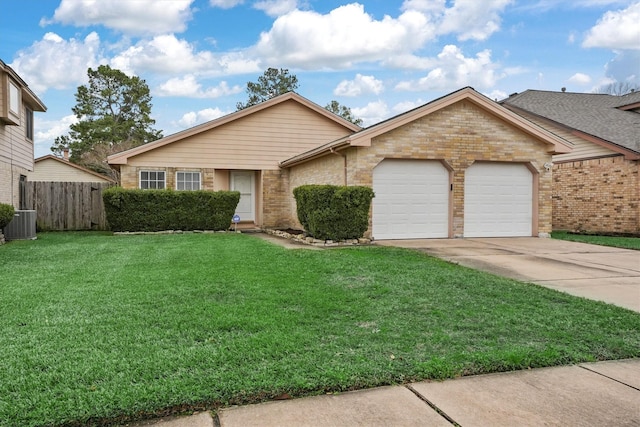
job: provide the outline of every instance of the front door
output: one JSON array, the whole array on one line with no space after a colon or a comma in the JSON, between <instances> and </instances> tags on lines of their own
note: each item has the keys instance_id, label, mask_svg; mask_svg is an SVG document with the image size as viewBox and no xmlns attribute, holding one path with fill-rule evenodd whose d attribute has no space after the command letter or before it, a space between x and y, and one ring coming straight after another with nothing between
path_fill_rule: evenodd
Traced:
<instances>
[{"instance_id":1,"label":"front door","mask_svg":"<svg viewBox=\"0 0 640 427\"><path fill-rule=\"evenodd\" d=\"M235 214L240 216L241 221L255 221L255 196L254 198L255 175L253 171L232 171L230 178L230 189L233 191L239 191L241 195Z\"/></svg>"}]
</instances>

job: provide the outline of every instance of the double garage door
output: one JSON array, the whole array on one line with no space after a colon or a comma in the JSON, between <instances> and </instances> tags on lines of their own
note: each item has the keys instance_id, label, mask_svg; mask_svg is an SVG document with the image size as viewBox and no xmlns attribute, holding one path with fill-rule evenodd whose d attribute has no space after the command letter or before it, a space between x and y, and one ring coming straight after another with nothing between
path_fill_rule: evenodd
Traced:
<instances>
[{"instance_id":1,"label":"double garage door","mask_svg":"<svg viewBox=\"0 0 640 427\"><path fill-rule=\"evenodd\" d=\"M449 200L451 192L448 170L439 161L427 160L405 160L385 159L375 168L373 174L373 187L375 194L373 201L373 238L378 239L445 238L449 236ZM474 163L465 171L464 212L464 237L494 237L531 236L532 212L532 175L525 165L513 163L487 163Z\"/></svg>"}]
</instances>

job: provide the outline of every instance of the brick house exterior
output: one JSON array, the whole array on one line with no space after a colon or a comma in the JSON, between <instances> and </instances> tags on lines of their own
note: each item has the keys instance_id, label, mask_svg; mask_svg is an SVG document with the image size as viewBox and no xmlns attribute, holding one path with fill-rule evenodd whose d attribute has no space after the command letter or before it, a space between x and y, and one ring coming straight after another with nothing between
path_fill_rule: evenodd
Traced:
<instances>
[{"instance_id":1,"label":"brick house exterior","mask_svg":"<svg viewBox=\"0 0 640 427\"><path fill-rule=\"evenodd\" d=\"M375 195L367 238L396 238L403 234L394 231L396 218L406 238L425 237L465 237L473 234L469 230L479 221L481 233L486 222L488 236L544 236L551 232L552 176L548 166L553 154L570 152L571 144L494 102L470 88L464 88L415 109L365 129L356 126L293 93L282 95L264 103L145 145L109 157L109 163L121 171L121 185L126 188L180 188L183 173L196 173L198 188L213 190L237 189L250 195L251 200L239 204L256 206L255 217L249 217L243 225L264 228L299 228L292 190L302 184L359 185L373 187ZM397 214L394 200L383 205L386 183L390 178L402 193L401 210L412 211L411 215ZM430 213L436 206L438 219ZM405 166L416 170L407 174ZM387 196L393 197L395 191L387 191Z\"/></svg>"},{"instance_id":2,"label":"brick house exterior","mask_svg":"<svg viewBox=\"0 0 640 427\"><path fill-rule=\"evenodd\" d=\"M46 107L13 69L0 60L0 203L11 204L17 209L22 208L20 194L20 182L26 180L28 173L34 169L33 112L46 112Z\"/></svg>"},{"instance_id":3,"label":"brick house exterior","mask_svg":"<svg viewBox=\"0 0 640 427\"><path fill-rule=\"evenodd\" d=\"M553 155L553 226L554 230L640 235L640 93L636 92L621 96L559 92L533 91L529 90L520 94L515 94L502 102L506 107L571 142L574 148L570 153Z\"/></svg>"},{"instance_id":4,"label":"brick house exterior","mask_svg":"<svg viewBox=\"0 0 640 427\"><path fill-rule=\"evenodd\" d=\"M550 202L552 195L552 174L544 166L550 162L553 153L570 151L570 146L563 140L522 119L470 88L465 88L416 109L337 141L319 150L312 151L285 161L280 165L290 170L290 187L294 188L305 183L327 183L339 185L360 185L372 187L376 190L373 180L375 167L386 159L417 159L438 161L448 171L451 194L449 198L449 223L447 237L465 237L465 174L470 166L477 163L500 164L512 163L522 165L530 171L533 182L533 222L530 235L548 235L551 231L552 206ZM295 202L289 194L290 220L299 228L295 215ZM371 237L372 226L367 233Z\"/></svg>"}]
</instances>

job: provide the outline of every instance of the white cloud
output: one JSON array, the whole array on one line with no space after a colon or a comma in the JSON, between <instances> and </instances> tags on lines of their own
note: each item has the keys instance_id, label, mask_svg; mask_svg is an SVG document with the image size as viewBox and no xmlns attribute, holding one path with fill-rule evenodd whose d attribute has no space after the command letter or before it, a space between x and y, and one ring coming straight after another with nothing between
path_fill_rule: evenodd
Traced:
<instances>
[{"instance_id":1,"label":"white cloud","mask_svg":"<svg viewBox=\"0 0 640 427\"><path fill-rule=\"evenodd\" d=\"M178 122L179 125L186 128L194 126L226 115L232 113L232 111L223 111L218 108L208 108L195 112L191 112L184 114Z\"/></svg>"},{"instance_id":2,"label":"white cloud","mask_svg":"<svg viewBox=\"0 0 640 427\"><path fill-rule=\"evenodd\" d=\"M150 40L142 40L114 57L111 62L114 67L130 74L141 74L149 71L161 74L173 74L198 73L209 76L214 76L253 72L260 70L257 59L247 59L241 52L234 52L223 55L215 55L209 51L197 51L195 46L185 40L176 38L173 34L157 36Z\"/></svg>"},{"instance_id":3,"label":"white cloud","mask_svg":"<svg viewBox=\"0 0 640 427\"><path fill-rule=\"evenodd\" d=\"M104 61L100 58L100 39L96 32L92 32L81 40L72 38L67 40L52 32L45 34L41 40L34 43L28 48L18 52L11 66L23 77L32 90L38 93L42 93L51 88L58 89L65 89L77 86L87 81L87 69L90 67L94 68Z\"/></svg>"},{"instance_id":4,"label":"white cloud","mask_svg":"<svg viewBox=\"0 0 640 427\"><path fill-rule=\"evenodd\" d=\"M508 97L507 93L501 90L496 89L488 93L484 93L484 95L491 99L495 101L499 101Z\"/></svg>"},{"instance_id":5,"label":"white cloud","mask_svg":"<svg viewBox=\"0 0 640 427\"><path fill-rule=\"evenodd\" d=\"M640 50L628 50L624 51L615 51L616 57L607 63L605 67L605 76L619 82L626 82L632 84L640 85Z\"/></svg>"},{"instance_id":6,"label":"white cloud","mask_svg":"<svg viewBox=\"0 0 640 427\"><path fill-rule=\"evenodd\" d=\"M230 88L226 81L223 81L215 87L211 87L203 90L202 85L198 83L194 75L188 75L183 78L173 78L162 84L154 94L161 96L172 96L198 98L217 98L223 96L239 93L243 91L243 88L237 85Z\"/></svg>"},{"instance_id":7,"label":"white cloud","mask_svg":"<svg viewBox=\"0 0 640 427\"><path fill-rule=\"evenodd\" d=\"M397 68L427 69L423 59L415 56L415 52L440 35L454 34L461 40L485 40L500 28L501 14L513 0L454 0L448 8L449 1L441 0L405 0L401 8L402 12L397 18L386 15L379 20L366 13L363 4L353 3L338 7L325 14L294 9L295 0L264 0L257 3L262 6L279 4L287 6L272 15L279 15L269 31L263 32L253 50L253 56L263 58L266 65L294 67L305 69L344 69L363 62L381 62Z\"/></svg>"},{"instance_id":8,"label":"white cloud","mask_svg":"<svg viewBox=\"0 0 640 427\"><path fill-rule=\"evenodd\" d=\"M576 73L567 80L570 82L576 84L583 85L587 85L591 83L591 77L585 74L581 73Z\"/></svg>"},{"instance_id":9,"label":"white cloud","mask_svg":"<svg viewBox=\"0 0 640 427\"><path fill-rule=\"evenodd\" d=\"M500 28L501 21L499 13L503 11L513 0L455 0L453 7L446 9L444 16L438 30L438 34L447 34L451 33L458 34L458 39L462 41L473 39L474 40L485 40Z\"/></svg>"},{"instance_id":10,"label":"white cloud","mask_svg":"<svg viewBox=\"0 0 640 427\"><path fill-rule=\"evenodd\" d=\"M446 0L404 0L400 10L406 11L407 10L414 10L427 13L435 14L439 14L443 13L446 8Z\"/></svg>"},{"instance_id":11,"label":"white cloud","mask_svg":"<svg viewBox=\"0 0 640 427\"><path fill-rule=\"evenodd\" d=\"M427 41L434 37L435 29L424 14L416 11L406 11L396 19L386 16L380 20L376 20L366 13L362 5L355 3L338 7L325 15L312 11L295 10L278 18L268 32L262 33L255 49L257 55L264 58L267 63L274 66L300 67L305 69L318 68L346 68L357 62L382 60L394 55L406 54L420 48Z\"/></svg>"},{"instance_id":12,"label":"white cloud","mask_svg":"<svg viewBox=\"0 0 640 427\"><path fill-rule=\"evenodd\" d=\"M396 85L396 89L412 91L421 90L451 90L465 86L472 86L478 89L492 87L500 77L496 73L497 65L491 61L491 50L484 50L476 54L476 58L467 58L459 48L453 45L446 45L435 61L437 65L425 76L416 81L402 81Z\"/></svg>"},{"instance_id":13,"label":"white cloud","mask_svg":"<svg viewBox=\"0 0 640 427\"><path fill-rule=\"evenodd\" d=\"M127 1L119 0L62 0L51 19L41 21L42 26L54 22L70 25L81 26L102 25L108 28L127 34L137 35L152 34L159 34L171 32L181 32L186 30L187 23L192 17L190 6L193 0L176 0L168 1L146 0Z\"/></svg>"},{"instance_id":14,"label":"white cloud","mask_svg":"<svg viewBox=\"0 0 640 427\"><path fill-rule=\"evenodd\" d=\"M388 118L391 114L387 104L383 101L380 100L378 101L368 103L365 107L357 108L351 108L352 112L354 116L362 119L364 127L372 125L384 120Z\"/></svg>"},{"instance_id":15,"label":"white cloud","mask_svg":"<svg viewBox=\"0 0 640 427\"><path fill-rule=\"evenodd\" d=\"M435 63L433 59L429 58L420 57L415 55L409 54L403 55L395 55L383 61L383 64L389 67L404 70L424 70L434 66Z\"/></svg>"},{"instance_id":16,"label":"white cloud","mask_svg":"<svg viewBox=\"0 0 640 427\"><path fill-rule=\"evenodd\" d=\"M365 94L380 94L384 89L384 85L382 81L378 80L373 76L365 76L357 73L355 79L350 81L346 80L341 81L335 89L334 88L333 94L337 96L359 96Z\"/></svg>"},{"instance_id":17,"label":"white cloud","mask_svg":"<svg viewBox=\"0 0 640 427\"><path fill-rule=\"evenodd\" d=\"M243 0L209 0L210 5L214 7L218 7L224 9L229 9L243 3Z\"/></svg>"},{"instance_id":18,"label":"white cloud","mask_svg":"<svg viewBox=\"0 0 640 427\"><path fill-rule=\"evenodd\" d=\"M264 11L268 15L272 17L276 17L284 15L292 11L297 9L298 5L298 0L263 0L255 3L253 7L256 9Z\"/></svg>"},{"instance_id":19,"label":"white cloud","mask_svg":"<svg viewBox=\"0 0 640 427\"><path fill-rule=\"evenodd\" d=\"M392 109L394 113L395 114L399 114L404 113L408 111L423 105L427 102L423 100L419 98L420 99L418 99L414 101L405 101L395 104Z\"/></svg>"},{"instance_id":20,"label":"white cloud","mask_svg":"<svg viewBox=\"0 0 640 427\"><path fill-rule=\"evenodd\" d=\"M191 72L208 68L214 63L213 53L206 51L197 52L192 44L184 40L176 38L173 34L156 36L150 40L143 40L114 57L111 62L118 69L131 72L150 71L161 73L174 73Z\"/></svg>"},{"instance_id":21,"label":"white cloud","mask_svg":"<svg viewBox=\"0 0 640 427\"><path fill-rule=\"evenodd\" d=\"M621 49L640 50L640 2L636 2L624 10L612 11L606 12L596 25L590 29L583 42L582 47L597 47L613 49Z\"/></svg>"},{"instance_id":22,"label":"white cloud","mask_svg":"<svg viewBox=\"0 0 640 427\"><path fill-rule=\"evenodd\" d=\"M34 124L34 129L35 143L38 147L42 147L44 151L48 151L53 144L56 137L68 134L71 125L78 122L78 120L75 115L67 115L58 120L42 119L47 116L37 115Z\"/></svg>"}]
</instances>

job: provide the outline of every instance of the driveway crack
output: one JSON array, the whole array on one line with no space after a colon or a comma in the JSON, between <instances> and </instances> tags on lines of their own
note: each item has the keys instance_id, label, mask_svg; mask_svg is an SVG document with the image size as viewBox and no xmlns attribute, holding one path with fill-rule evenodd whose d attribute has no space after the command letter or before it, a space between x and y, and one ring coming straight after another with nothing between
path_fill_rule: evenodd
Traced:
<instances>
[{"instance_id":1,"label":"driveway crack","mask_svg":"<svg viewBox=\"0 0 640 427\"><path fill-rule=\"evenodd\" d=\"M442 410L436 406L433 402L430 401L421 394L416 390L409 384L404 386L413 393L417 397L424 402L441 416L445 419L451 424L456 427L463 427Z\"/></svg>"}]
</instances>

